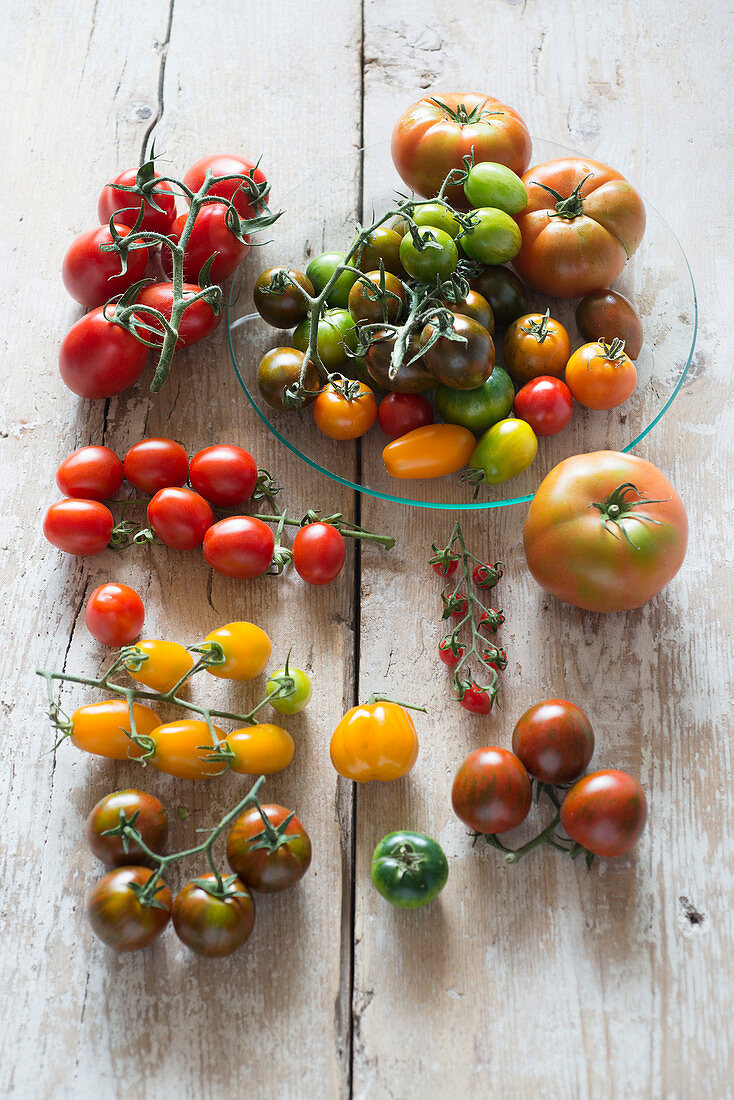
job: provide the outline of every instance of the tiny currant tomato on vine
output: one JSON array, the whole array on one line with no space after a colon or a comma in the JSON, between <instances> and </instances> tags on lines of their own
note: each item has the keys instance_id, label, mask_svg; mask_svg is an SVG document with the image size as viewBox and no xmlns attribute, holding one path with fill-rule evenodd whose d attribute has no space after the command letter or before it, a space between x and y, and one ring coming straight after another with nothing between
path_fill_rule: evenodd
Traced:
<instances>
[{"instance_id":1,"label":"tiny currant tomato on vine","mask_svg":"<svg viewBox=\"0 0 734 1100\"><path fill-rule=\"evenodd\" d=\"M94 933L108 946L119 951L136 951L146 947L158 937L169 922L172 901L170 891L162 880L157 882L154 893L155 904L142 904L131 885L141 888L146 886L153 875L158 873L142 866L124 866L108 872L88 891L85 904L88 919Z\"/></svg>"},{"instance_id":2,"label":"tiny currant tomato on vine","mask_svg":"<svg viewBox=\"0 0 734 1100\"><path fill-rule=\"evenodd\" d=\"M136 653L132 653L125 659L124 664L132 679L156 691L163 693L170 691L193 666L194 660L191 653L181 644L169 641L153 639L135 642L135 648L145 659L138 661Z\"/></svg>"},{"instance_id":3,"label":"tiny currant tomato on vine","mask_svg":"<svg viewBox=\"0 0 734 1100\"><path fill-rule=\"evenodd\" d=\"M348 440L355 439L365 434L372 426L377 418L377 404L372 390L362 382L347 383L356 390L355 396L348 398L330 383L321 390L313 405L314 421L321 432L329 438L337 440Z\"/></svg>"},{"instance_id":4,"label":"tiny currant tomato on vine","mask_svg":"<svg viewBox=\"0 0 734 1100\"><path fill-rule=\"evenodd\" d=\"M96 555L103 551L109 543L114 525L114 517L105 505L95 500L69 498L51 505L46 513L43 524L43 532L46 539L58 549L66 553L77 555Z\"/></svg>"},{"instance_id":5,"label":"tiny currant tomato on vine","mask_svg":"<svg viewBox=\"0 0 734 1100\"><path fill-rule=\"evenodd\" d=\"M208 502L198 494L186 488L169 487L159 490L150 501L147 508L147 515L150 526L158 539L170 548L180 550L191 550L201 546L205 536L215 523L215 516Z\"/></svg>"},{"instance_id":6,"label":"tiny currant tomato on vine","mask_svg":"<svg viewBox=\"0 0 734 1100\"><path fill-rule=\"evenodd\" d=\"M186 451L178 442L165 438L154 437L140 441L129 448L124 459L124 476L135 488L152 495L165 488L183 486L188 477L189 463Z\"/></svg>"},{"instance_id":7,"label":"tiny currant tomato on vine","mask_svg":"<svg viewBox=\"0 0 734 1100\"><path fill-rule=\"evenodd\" d=\"M120 188L135 186L138 169L132 168L119 173L111 183L103 188L98 201L98 216L101 223L108 225L110 218L114 216L115 224L132 228L135 224L141 205L145 206L143 217L139 230L167 234L176 216L175 196L169 184L154 174L157 181L151 197L155 205L147 198Z\"/></svg>"},{"instance_id":8,"label":"tiny currant tomato on vine","mask_svg":"<svg viewBox=\"0 0 734 1100\"><path fill-rule=\"evenodd\" d=\"M498 672L503 671L507 666L507 654L504 648L486 644L482 650L482 658L488 665L491 668Z\"/></svg>"},{"instance_id":9,"label":"tiny currant tomato on vine","mask_svg":"<svg viewBox=\"0 0 734 1100\"><path fill-rule=\"evenodd\" d=\"M308 834L298 818L293 816L285 829L280 831L291 811L278 804L264 804L259 809L255 807L246 810L235 822L227 838L227 860L232 871L253 890L264 893L277 893L294 886L304 875L311 863L312 847Z\"/></svg>"},{"instance_id":10,"label":"tiny currant tomato on vine","mask_svg":"<svg viewBox=\"0 0 734 1100\"><path fill-rule=\"evenodd\" d=\"M464 617L468 612L469 608L469 604L467 596L463 594L458 594L450 598L451 608L451 614L453 618L460 619Z\"/></svg>"},{"instance_id":11,"label":"tiny currant tomato on vine","mask_svg":"<svg viewBox=\"0 0 734 1100\"><path fill-rule=\"evenodd\" d=\"M434 423L434 414L432 406L425 396L420 394L398 393L389 393L380 403L378 410L378 423L383 432L391 439L395 439L414 429Z\"/></svg>"},{"instance_id":12,"label":"tiny currant tomato on vine","mask_svg":"<svg viewBox=\"0 0 734 1100\"><path fill-rule=\"evenodd\" d=\"M119 836L104 834L125 824L130 824L139 832L144 843L155 853L162 853L168 834L168 816L162 803L155 797L137 789L124 789L104 796L93 808L87 818L85 826L85 836L90 849L102 862L111 867L147 863L147 858L137 841Z\"/></svg>"},{"instance_id":13,"label":"tiny currant tomato on vine","mask_svg":"<svg viewBox=\"0 0 734 1100\"><path fill-rule=\"evenodd\" d=\"M103 645L117 648L132 643L139 635L142 629L145 615L143 602L138 594L129 586L117 583L107 583L96 588L89 597L85 610L85 620L87 628L92 636Z\"/></svg>"},{"instance_id":14,"label":"tiny currant tomato on vine","mask_svg":"<svg viewBox=\"0 0 734 1100\"><path fill-rule=\"evenodd\" d=\"M495 608L481 611L478 617L477 624L477 629L486 632L496 633L500 626L504 623L505 619L504 613L500 610Z\"/></svg>"},{"instance_id":15,"label":"tiny currant tomato on vine","mask_svg":"<svg viewBox=\"0 0 734 1100\"><path fill-rule=\"evenodd\" d=\"M216 643L221 647L224 657L224 663L207 665L207 671L218 678L240 681L249 680L259 675L264 670L271 655L272 647L268 635L258 626L249 622L243 621L227 624L214 630L206 636L205 643Z\"/></svg>"},{"instance_id":16,"label":"tiny currant tomato on vine","mask_svg":"<svg viewBox=\"0 0 734 1100\"><path fill-rule=\"evenodd\" d=\"M272 707L281 714L291 715L301 712L308 704L312 695L312 686L310 678L304 671L298 668L289 666L287 671L283 668L276 671L270 675L266 685L266 694ZM293 680L293 691L287 695L278 696L274 694L287 676Z\"/></svg>"},{"instance_id":17,"label":"tiny currant tomato on vine","mask_svg":"<svg viewBox=\"0 0 734 1100\"><path fill-rule=\"evenodd\" d=\"M104 314L104 309L100 307L91 311L77 321L63 338L59 354L59 369L62 380L73 393L86 399L104 399L120 393L133 384L145 369L149 349L127 330L107 319Z\"/></svg>"},{"instance_id":18,"label":"tiny currant tomato on vine","mask_svg":"<svg viewBox=\"0 0 734 1100\"><path fill-rule=\"evenodd\" d=\"M56 473L56 484L64 496L80 499L89 499L103 502L118 492L122 485L124 478L122 462L116 453L106 446L87 446L74 451L63 460Z\"/></svg>"},{"instance_id":19,"label":"tiny currant tomato on vine","mask_svg":"<svg viewBox=\"0 0 734 1100\"><path fill-rule=\"evenodd\" d=\"M495 747L486 747L475 750L467 756L456 773L452 790L452 804L455 813L468 828L483 834L497 834L514 829L525 820L531 805L531 785L529 776L522 762L507 749Z\"/></svg>"},{"instance_id":20,"label":"tiny currant tomato on vine","mask_svg":"<svg viewBox=\"0 0 734 1100\"><path fill-rule=\"evenodd\" d=\"M251 455L243 448L233 445L215 445L198 452L191 460L189 466L189 477L192 488L216 508L233 508L249 500L257 484L257 464Z\"/></svg>"},{"instance_id":21,"label":"tiny currant tomato on vine","mask_svg":"<svg viewBox=\"0 0 734 1100\"><path fill-rule=\"evenodd\" d=\"M126 269L122 274L121 256L116 251L100 252L100 246L113 243L108 224L82 232L69 247L62 264L62 278L67 292L78 302L88 308L101 306L114 296L120 294L143 277L148 261L148 248L132 246L127 254ZM127 226L117 225L117 233L124 238L132 232Z\"/></svg>"},{"instance_id":22,"label":"tiny currant tomato on vine","mask_svg":"<svg viewBox=\"0 0 734 1100\"><path fill-rule=\"evenodd\" d=\"M172 906L172 919L176 935L192 952L207 958L228 956L242 946L250 937L255 923L255 905L253 897L246 885L235 878L229 888L234 893L228 893L225 897L217 896L217 877L212 873L207 873L187 883L177 895Z\"/></svg>"},{"instance_id":23,"label":"tiny currant tomato on vine","mask_svg":"<svg viewBox=\"0 0 734 1100\"><path fill-rule=\"evenodd\" d=\"M486 562L476 566L473 571L473 580L475 587L482 589L490 589L494 587L502 577L502 572L501 563L493 563Z\"/></svg>"},{"instance_id":24,"label":"tiny currant tomato on vine","mask_svg":"<svg viewBox=\"0 0 734 1100\"><path fill-rule=\"evenodd\" d=\"M208 565L221 574L236 579L252 579L263 575L272 563L275 544L274 533L265 522L251 516L232 516L214 523L206 532L203 543L203 556Z\"/></svg>"},{"instance_id":25,"label":"tiny currant tomato on vine","mask_svg":"<svg viewBox=\"0 0 734 1100\"><path fill-rule=\"evenodd\" d=\"M452 635L447 635L439 644L438 650L441 661L449 668L454 669L457 667L465 651L465 646L457 642L452 649Z\"/></svg>"},{"instance_id":26,"label":"tiny currant tomato on vine","mask_svg":"<svg viewBox=\"0 0 734 1100\"><path fill-rule=\"evenodd\" d=\"M300 577L310 585L325 585L334 580L342 570L346 555L345 541L340 531L330 523L314 522L301 527L296 534L292 545L293 564Z\"/></svg>"},{"instance_id":27,"label":"tiny currant tomato on vine","mask_svg":"<svg viewBox=\"0 0 734 1100\"><path fill-rule=\"evenodd\" d=\"M594 772L579 780L569 791L561 807L561 825L571 839L596 855L603 857L612 857L624 854L636 844L644 829L647 817L647 804L644 791L639 782L625 772L613 770Z\"/></svg>"},{"instance_id":28,"label":"tiny currant tomato on vine","mask_svg":"<svg viewBox=\"0 0 734 1100\"><path fill-rule=\"evenodd\" d=\"M513 751L522 761L529 773L545 784L565 784L577 779L589 764L594 750L594 736L592 727L587 716L578 706L563 699L551 698L530 707L518 720L513 731L512 742Z\"/></svg>"},{"instance_id":29,"label":"tiny currant tomato on vine","mask_svg":"<svg viewBox=\"0 0 734 1100\"><path fill-rule=\"evenodd\" d=\"M435 562L431 562L432 568L437 575L443 578L449 577L453 575L458 567L458 555L449 555L448 559Z\"/></svg>"},{"instance_id":30,"label":"tiny currant tomato on vine","mask_svg":"<svg viewBox=\"0 0 734 1100\"><path fill-rule=\"evenodd\" d=\"M463 694L459 700L460 704L464 709L473 714L484 715L489 714L492 709L494 698L489 689L472 682L469 687L464 690ZM460 693L457 690L457 699Z\"/></svg>"},{"instance_id":31,"label":"tiny currant tomato on vine","mask_svg":"<svg viewBox=\"0 0 734 1100\"><path fill-rule=\"evenodd\" d=\"M255 185L259 191L265 186L260 202L264 201L269 192L266 178L262 170L246 158L236 154L214 154L203 157L192 165L186 172L183 178L184 183L192 192L198 192L204 182L207 170L211 171L216 182L210 187L208 194L230 199L241 217L249 219L256 215L255 206L259 208L260 204L255 198ZM246 180L226 179L220 178L235 175L244 176Z\"/></svg>"}]
</instances>

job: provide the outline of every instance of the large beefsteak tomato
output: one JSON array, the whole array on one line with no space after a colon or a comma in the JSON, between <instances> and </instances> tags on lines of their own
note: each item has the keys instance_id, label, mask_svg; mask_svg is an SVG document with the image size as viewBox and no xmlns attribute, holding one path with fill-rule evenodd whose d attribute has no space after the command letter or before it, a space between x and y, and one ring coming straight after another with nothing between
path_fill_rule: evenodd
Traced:
<instances>
[{"instance_id":1,"label":"large beefsteak tomato","mask_svg":"<svg viewBox=\"0 0 734 1100\"><path fill-rule=\"evenodd\" d=\"M512 263L522 278L544 294L555 297L580 297L611 285L641 242L646 224L645 208L640 196L624 177L603 163L572 157L556 159L529 169L522 177L528 193L528 206L516 217L522 236L522 247Z\"/></svg>"},{"instance_id":2,"label":"large beefsteak tomato","mask_svg":"<svg viewBox=\"0 0 734 1100\"><path fill-rule=\"evenodd\" d=\"M528 566L536 581L552 595L575 606L595 612L615 612L640 607L654 597L677 574L685 555L688 529L687 518L682 501L665 476L650 462L627 453L601 451L567 458L550 471L537 490L526 518L523 539Z\"/></svg>"}]
</instances>

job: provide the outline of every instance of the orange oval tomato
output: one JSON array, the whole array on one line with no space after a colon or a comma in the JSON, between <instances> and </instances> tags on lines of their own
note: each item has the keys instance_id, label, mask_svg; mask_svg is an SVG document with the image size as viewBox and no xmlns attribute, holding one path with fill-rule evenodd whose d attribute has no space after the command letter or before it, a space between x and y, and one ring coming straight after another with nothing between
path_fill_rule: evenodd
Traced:
<instances>
[{"instance_id":1,"label":"orange oval tomato","mask_svg":"<svg viewBox=\"0 0 734 1100\"><path fill-rule=\"evenodd\" d=\"M410 771L417 759L419 743L412 717L401 705L391 702L379 701L351 708L340 721L331 739L330 752L332 764L337 772L346 778L361 782L373 780L387 781L402 777Z\"/></svg>"},{"instance_id":2,"label":"orange oval tomato","mask_svg":"<svg viewBox=\"0 0 734 1100\"><path fill-rule=\"evenodd\" d=\"M377 417L377 404L373 391L364 383L353 381L347 384L355 389L355 396L348 398L330 383L321 390L313 405L314 419L319 430L328 437L337 440L346 440L355 439L365 434L374 423Z\"/></svg>"},{"instance_id":3,"label":"orange oval tomato","mask_svg":"<svg viewBox=\"0 0 734 1100\"><path fill-rule=\"evenodd\" d=\"M476 439L468 429L455 424L432 424L417 428L387 444L382 453L383 460L387 471L392 477L403 479L436 478L458 471L466 465L476 446Z\"/></svg>"},{"instance_id":4,"label":"orange oval tomato","mask_svg":"<svg viewBox=\"0 0 734 1100\"><path fill-rule=\"evenodd\" d=\"M276 773L289 765L293 759L295 746L292 737L284 728L271 724L263 723L235 730L225 736L225 742L233 751L234 757L229 759L229 769L239 774L255 775Z\"/></svg>"},{"instance_id":5,"label":"orange oval tomato","mask_svg":"<svg viewBox=\"0 0 734 1100\"><path fill-rule=\"evenodd\" d=\"M601 340L584 345L575 351L568 361L565 373L565 380L573 396L582 405L593 410L608 410L623 404L635 389L637 378L636 367L624 351L624 342L616 339L610 346Z\"/></svg>"},{"instance_id":6,"label":"orange oval tomato","mask_svg":"<svg viewBox=\"0 0 734 1100\"><path fill-rule=\"evenodd\" d=\"M132 679L158 692L165 693L171 690L194 664L194 660L190 652L178 643L162 640L145 639L137 642L134 648L142 651L146 659L140 660L132 650L125 660L124 664Z\"/></svg>"},{"instance_id":7,"label":"orange oval tomato","mask_svg":"<svg viewBox=\"0 0 734 1100\"><path fill-rule=\"evenodd\" d=\"M254 624L242 621L227 624L211 632L206 636L205 643L213 642L221 646L225 659L224 664L206 665L206 671L219 678L240 681L249 680L259 675L264 669L270 657L272 649L270 639L262 629Z\"/></svg>"},{"instance_id":8,"label":"orange oval tomato","mask_svg":"<svg viewBox=\"0 0 734 1100\"><path fill-rule=\"evenodd\" d=\"M123 699L113 699L86 705L76 710L71 717L72 728L70 739L76 747L88 753L120 760L140 757L144 750L138 747L127 734L131 727L128 703ZM147 735L162 722L160 718L151 708L136 702L133 706L136 729L139 734Z\"/></svg>"},{"instance_id":9,"label":"orange oval tomato","mask_svg":"<svg viewBox=\"0 0 734 1100\"><path fill-rule=\"evenodd\" d=\"M522 178L528 193L528 205L516 218L522 235L522 248L512 262L520 276L541 292L554 297L579 297L610 286L619 275L628 259L638 247L644 234L646 220L644 205L639 195L623 176L603 163L572 157L556 159L529 169Z\"/></svg>"},{"instance_id":10,"label":"orange oval tomato","mask_svg":"<svg viewBox=\"0 0 734 1100\"><path fill-rule=\"evenodd\" d=\"M504 367L516 381L523 385L530 380L543 376L562 377L571 352L570 339L564 326L551 317L548 310L544 314L528 314L517 319L508 327L503 344Z\"/></svg>"},{"instance_id":11,"label":"orange oval tomato","mask_svg":"<svg viewBox=\"0 0 734 1100\"><path fill-rule=\"evenodd\" d=\"M225 769L225 765L217 760L207 759L216 749L207 723L203 720L183 719L156 726L146 736L150 739L152 751L145 759L159 771L185 779L200 780L221 774ZM214 732L217 742L224 739L224 732L214 725Z\"/></svg>"}]
</instances>

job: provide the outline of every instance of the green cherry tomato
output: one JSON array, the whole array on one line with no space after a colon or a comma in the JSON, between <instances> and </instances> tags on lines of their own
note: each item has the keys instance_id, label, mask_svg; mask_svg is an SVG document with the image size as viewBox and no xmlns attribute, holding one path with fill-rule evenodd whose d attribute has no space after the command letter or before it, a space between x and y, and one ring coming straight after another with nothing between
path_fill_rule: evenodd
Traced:
<instances>
[{"instance_id":1,"label":"green cherry tomato","mask_svg":"<svg viewBox=\"0 0 734 1100\"><path fill-rule=\"evenodd\" d=\"M371 232L367 240L353 258L353 264L365 273L379 270L381 260L386 271L398 276L402 275L403 271L399 252L401 239L399 234L394 230L384 225L376 228Z\"/></svg>"},{"instance_id":2,"label":"green cherry tomato","mask_svg":"<svg viewBox=\"0 0 734 1100\"><path fill-rule=\"evenodd\" d=\"M445 853L436 841L424 834L410 831L400 831L388 834L380 840L375 849L371 865L371 878L376 889L385 899L398 908L411 909L422 906L436 898L446 884L449 868Z\"/></svg>"},{"instance_id":3,"label":"green cherry tomato","mask_svg":"<svg viewBox=\"0 0 734 1100\"><path fill-rule=\"evenodd\" d=\"M425 245L421 249L417 248L410 233L404 236L400 245L400 260L407 273L413 278L428 283L435 284L437 278L444 282L452 274L458 264L458 250L456 244L450 235L443 230L431 227L424 227L417 231L422 241L434 242L438 247Z\"/></svg>"},{"instance_id":4,"label":"green cherry tomato","mask_svg":"<svg viewBox=\"0 0 734 1100\"><path fill-rule=\"evenodd\" d=\"M485 208L489 207L501 210L513 216L526 208L528 200L527 192L521 178L503 164L488 162L479 162L469 172L464 187L465 195L473 208Z\"/></svg>"},{"instance_id":5,"label":"green cherry tomato","mask_svg":"<svg viewBox=\"0 0 734 1100\"><path fill-rule=\"evenodd\" d=\"M514 320L530 312L529 301L523 284L519 277L506 266L490 266L478 276L471 280L470 286L489 302L498 329L506 329Z\"/></svg>"},{"instance_id":6,"label":"green cherry tomato","mask_svg":"<svg viewBox=\"0 0 734 1100\"><path fill-rule=\"evenodd\" d=\"M325 367L331 371L338 370L346 364L349 358L344 348L356 349L357 333L355 323L348 311L344 309L329 309L319 321L317 343L318 352ZM310 331L310 318L307 317L295 330L293 336L293 346L302 351L308 350Z\"/></svg>"},{"instance_id":7,"label":"green cherry tomato","mask_svg":"<svg viewBox=\"0 0 734 1100\"><path fill-rule=\"evenodd\" d=\"M499 209L484 207L471 212L476 224L471 229L464 231L459 239L462 247L468 257L489 265L503 264L513 259L520 250L522 239L519 227L510 215Z\"/></svg>"},{"instance_id":8,"label":"green cherry tomato","mask_svg":"<svg viewBox=\"0 0 734 1100\"><path fill-rule=\"evenodd\" d=\"M417 207L413 215L413 221L418 225L423 227L428 226L442 230L455 240L461 231L461 225L451 211L439 203L429 203ZM405 236L404 231L401 236Z\"/></svg>"},{"instance_id":9,"label":"green cherry tomato","mask_svg":"<svg viewBox=\"0 0 734 1100\"><path fill-rule=\"evenodd\" d=\"M329 251L314 257L307 266L306 275L313 285L317 295L322 291L339 265L345 263L346 253L337 251ZM346 309L350 290L356 280L357 276L351 272L345 270L338 277L326 300L328 306Z\"/></svg>"},{"instance_id":10,"label":"green cherry tomato","mask_svg":"<svg viewBox=\"0 0 734 1100\"><path fill-rule=\"evenodd\" d=\"M520 474L530 466L536 455L538 447L537 438L530 425L523 421L515 418L502 420L492 426L482 435L468 463L470 468L480 470L483 476L481 480L492 485L500 484Z\"/></svg>"},{"instance_id":11,"label":"green cherry tomato","mask_svg":"<svg viewBox=\"0 0 734 1100\"><path fill-rule=\"evenodd\" d=\"M307 315L308 302L292 283L284 285L278 294L270 290L272 285L277 285L276 280L280 273L286 274L309 294L313 296L314 288L310 280L301 271L280 267L266 269L258 278L253 291L253 298L255 306L262 318L273 327L287 329L294 327Z\"/></svg>"},{"instance_id":12,"label":"green cherry tomato","mask_svg":"<svg viewBox=\"0 0 734 1100\"><path fill-rule=\"evenodd\" d=\"M434 393L436 408L444 421L468 428L474 435L479 436L495 424L507 417L512 408L515 394L513 384L507 372L499 366L495 366L489 378L480 387L469 390L459 390L443 385L437 386Z\"/></svg>"},{"instance_id":13,"label":"green cherry tomato","mask_svg":"<svg viewBox=\"0 0 734 1100\"><path fill-rule=\"evenodd\" d=\"M298 713L306 707L312 697L312 686L310 678L303 670L289 666L288 671L284 668L278 670L269 677L266 686L266 694L270 701L271 707L280 713L289 715ZM295 690L292 694L275 698L270 698L280 685L287 675L294 681Z\"/></svg>"}]
</instances>

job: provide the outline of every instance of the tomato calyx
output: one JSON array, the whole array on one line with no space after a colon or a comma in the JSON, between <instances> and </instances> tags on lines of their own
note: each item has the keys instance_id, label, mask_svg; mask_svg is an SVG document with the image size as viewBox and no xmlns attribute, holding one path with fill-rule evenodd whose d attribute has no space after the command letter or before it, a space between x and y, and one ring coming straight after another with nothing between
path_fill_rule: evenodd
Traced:
<instances>
[{"instance_id":1,"label":"tomato calyx","mask_svg":"<svg viewBox=\"0 0 734 1100\"><path fill-rule=\"evenodd\" d=\"M610 344L604 339L599 339L598 344L601 350L601 357L606 361L616 364L622 364L627 358L625 351L625 341L619 338L614 338ZM587 363L587 371L590 367Z\"/></svg>"},{"instance_id":2,"label":"tomato calyx","mask_svg":"<svg viewBox=\"0 0 734 1100\"><path fill-rule=\"evenodd\" d=\"M141 906L145 907L162 909L168 912L168 906L162 903L156 895L167 887L159 874L152 874L146 883L142 884L132 881L127 884L127 888L133 892ZM134 838L139 844L139 834L137 834ZM132 833L138 833L133 829L130 836L132 840ZM143 844L144 849L148 847Z\"/></svg>"},{"instance_id":3,"label":"tomato calyx","mask_svg":"<svg viewBox=\"0 0 734 1100\"><path fill-rule=\"evenodd\" d=\"M470 109L463 103L458 104L455 109L439 99L429 98L429 102L440 108L451 120L463 126L472 125L494 116L501 116L505 113L500 110L487 109L486 104L477 104L474 108Z\"/></svg>"},{"instance_id":4,"label":"tomato calyx","mask_svg":"<svg viewBox=\"0 0 734 1100\"><path fill-rule=\"evenodd\" d=\"M550 309L547 308L540 322L529 320L526 324L522 326L522 330L528 335L533 335L538 343L541 345L550 334L548 328L550 316Z\"/></svg>"},{"instance_id":5,"label":"tomato calyx","mask_svg":"<svg viewBox=\"0 0 734 1100\"><path fill-rule=\"evenodd\" d=\"M584 184L592 173L588 174L576 185L569 195L565 197L552 187L534 180L530 182L541 187L557 200L554 212L549 212L549 217L560 217L567 220L572 220L579 216L583 213L583 202L580 192Z\"/></svg>"},{"instance_id":6,"label":"tomato calyx","mask_svg":"<svg viewBox=\"0 0 734 1100\"><path fill-rule=\"evenodd\" d=\"M136 841L140 835L138 831L135 827L135 823L141 810L135 810L129 818L126 815L124 809L120 809L119 816L119 823L115 826L109 829L103 831L100 835L106 837L116 837L120 839L123 850L127 855L132 841Z\"/></svg>"},{"instance_id":7,"label":"tomato calyx","mask_svg":"<svg viewBox=\"0 0 734 1100\"><path fill-rule=\"evenodd\" d=\"M213 879L211 876L196 878L191 880L192 884L198 887L212 897L223 901L229 898L241 897L246 898L250 896L248 892L237 889L235 883L239 881L236 873L221 877L216 872Z\"/></svg>"},{"instance_id":8,"label":"tomato calyx","mask_svg":"<svg viewBox=\"0 0 734 1100\"><path fill-rule=\"evenodd\" d=\"M257 808L263 822L263 830L250 838L248 845L251 850L265 850L270 854L289 843L294 838L287 834L287 830L295 816L295 811L290 812L278 826L274 825L258 803Z\"/></svg>"},{"instance_id":9,"label":"tomato calyx","mask_svg":"<svg viewBox=\"0 0 734 1100\"><path fill-rule=\"evenodd\" d=\"M662 525L661 521L639 512L633 510L639 507L651 504L666 503L671 498L665 498L654 500L641 496L636 486L632 483L623 483L616 487L603 502L592 502L590 506L596 509L600 513L604 527L614 537L619 539L620 535L612 529L615 525L623 537L633 549L640 550L639 546L633 542L626 528L624 521L634 520L641 523L648 522L655 525ZM631 492L637 494L638 500L628 500L626 495Z\"/></svg>"},{"instance_id":10,"label":"tomato calyx","mask_svg":"<svg viewBox=\"0 0 734 1100\"><path fill-rule=\"evenodd\" d=\"M460 559L460 555L449 547L439 550L435 542L431 546L433 554L429 559L429 564L433 567L435 572L440 576L445 577L451 576L456 570Z\"/></svg>"},{"instance_id":11,"label":"tomato calyx","mask_svg":"<svg viewBox=\"0 0 734 1100\"><path fill-rule=\"evenodd\" d=\"M390 853L389 860L398 865L396 873L398 879L402 879L406 874L413 874L417 873L426 861L426 855L417 851L409 842L404 842L398 846L395 850Z\"/></svg>"},{"instance_id":12,"label":"tomato calyx","mask_svg":"<svg viewBox=\"0 0 734 1100\"><path fill-rule=\"evenodd\" d=\"M475 587L483 589L490 589L496 586L496 585L503 576L504 562L498 561L494 563L484 562L474 568L473 575L473 580Z\"/></svg>"}]
</instances>

